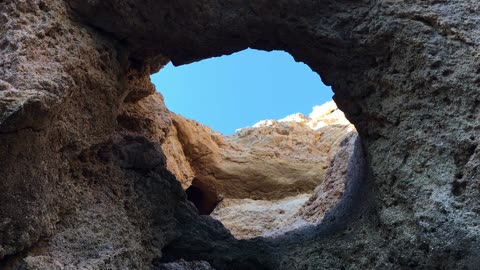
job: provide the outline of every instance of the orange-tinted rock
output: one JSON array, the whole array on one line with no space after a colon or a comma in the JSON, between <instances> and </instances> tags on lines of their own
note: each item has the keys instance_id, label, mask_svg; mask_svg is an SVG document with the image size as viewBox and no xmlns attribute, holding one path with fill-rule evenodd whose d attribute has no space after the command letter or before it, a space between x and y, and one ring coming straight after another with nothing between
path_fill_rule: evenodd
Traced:
<instances>
[{"instance_id":1,"label":"orange-tinted rock","mask_svg":"<svg viewBox=\"0 0 480 270\"><path fill-rule=\"evenodd\" d=\"M330 165L332 157L336 155L342 143L355 130L332 101L321 106L316 106L310 116L295 114L280 120L267 120L259 122L252 127L240 129L233 135L224 137L220 134L194 121L172 114L173 124L163 146L164 151L167 156L167 166L180 180L184 186L191 181L192 185L187 192L202 214L210 214L219 202L220 204L212 215L221 221L238 238L247 238L272 233L288 219L293 218L304 202L318 185L323 185L325 174ZM343 179L339 179L337 184L335 196L330 199L330 205L338 200L342 191ZM194 171L193 175L186 176L177 172L188 172L192 167ZM176 147L177 151L167 151L174 144L182 147Z\"/></svg>"}]
</instances>

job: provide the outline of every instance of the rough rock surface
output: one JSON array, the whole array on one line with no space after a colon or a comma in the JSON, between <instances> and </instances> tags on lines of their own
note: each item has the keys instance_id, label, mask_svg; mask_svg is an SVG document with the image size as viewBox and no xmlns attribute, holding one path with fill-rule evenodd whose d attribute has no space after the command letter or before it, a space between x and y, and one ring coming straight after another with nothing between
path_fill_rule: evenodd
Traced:
<instances>
[{"instance_id":1,"label":"rough rock surface","mask_svg":"<svg viewBox=\"0 0 480 270\"><path fill-rule=\"evenodd\" d=\"M201 261L187 262L183 260L178 261L170 263L165 263L154 267L154 270L214 270L208 263L208 262Z\"/></svg>"},{"instance_id":2,"label":"rough rock surface","mask_svg":"<svg viewBox=\"0 0 480 270\"><path fill-rule=\"evenodd\" d=\"M167 158L167 168L175 174L185 188L191 186L200 192L197 205L201 213L209 214L221 200L236 199L236 203L243 199L266 200L277 200L301 194L312 193L315 187L322 182L331 158L338 150L340 144L354 129L333 101L318 107L308 116L294 114L283 119L262 121L251 127L239 130L233 135L225 137L201 124L172 113L172 126L162 147Z\"/></svg>"},{"instance_id":3,"label":"rough rock surface","mask_svg":"<svg viewBox=\"0 0 480 270\"><path fill-rule=\"evenodd\" d=\"M248 239L260 236L269 236L279 232L283 232L292 230L298 227L307 225L307 222L303 222L300 226L294 226L299 223L293 224L289 223L284 225L284 220L291 220L295 218L297 213L313 194L308 193L295 196L289 196L278 200L226 199L219 203L210 216L218 220L238 239Z\"/></svg>"},{"instance_id":4,"label":"rough rock surface","mask_svg":"<svg viewBox=\"0 0 480 270\"><path fill-rule=\"evenodd\" d=\"M278 226L271 228L264 236L278 235L297 228L308 225L315 225L320 224L326 214L339 200L343 195L349 170L349 162L353 155L355 142L357 139L357 134L353 131L349 137L345 138L338 150L334 156L322 182L316 187L314 191L302 205L299 209L295 209L294 214L282 219Z\"/></svg>"},{"instance_id":5,"label":"rough rock surface","mask_svg":"<svg viewBox=\"0 0 480 270\"><path fill-rule=\"evenodd\" d=\"M216 269L476 269L480 263L480 151L478 147L480 119L479 51L480 37L480 3L475 0L433 0L411 1L373 0L343 1L326 0L202 1L179 0L145 1L123 0L5 0L0 2L0 254L2 269L37 269L47 262L51 270L59 263L75 269L85 262L93 269L119 268L126 264L134 268L148 268L156 258L162 261L207 261ZM156 71L169 59L178 64L234 52L247 48L285 50L320 74L324 82L333 88L336 102L359 132L348 171L345 194L319 225L294 231L273 239L260 238L238 242L216 221L196 214L177 181L163 167L160 144L149 133L152 129L143 125L157 121L159 111L141 115L143 102L155 103L149 95L155 90L149 81L149 74ZM55 240L67 235L64 247ZM157 162L141 157L146 153ZM124 227L119 233L113 223Z\"/></svg>"},{"instance_id":6,"label":"rough rock surface","mask_svg":"<svg viewBox=\"0 0 480 270\"><path fill-rule=\"evenodd\" d=\"M211 182L211 186L224 186L227 191L234 190L228 182L232 180L237 181L234 185L246 189L241 197L234 193L221 193L221 201L211 215L222 222L237 239L246 239L296 228L284 221L294 219L302 206L314 192L315 186L332 195L322 201L318 200L314 205L321 203L329 208L315 211L324 213L337 202L343 193L345 179L341 177L331 177L325 187L324 178L333 157L342 148L341 144L352 134L356 133L353 127L332 101L320 106L316 106L310 115L294 114L279 120L264 120L251 127L238 130L235 134L224 138L220 147L215 149L210 147L210 155L214 155L215 150L220 150L222 155L213 162L209 159L193 159L192 167L202 166L200 171L214 171L209 178L195 178L195 185L201 180ZM187 146L205 150L204 141L198 141ZM209 131L202 126L201 130L189 131L195 135ZM317 224L322 218L315 220L309 219L306 223ZM342 158L348 161L348 154ZM260 188L265 193L259 194ZM226 176L216 178L219 174ZM210 131L215 136L220 135ZM234 166L229 163L236 162ZM288 184L288 189L283 187ZM198 135L194 138L203 137Z\"/></svg>"}]
</instances>

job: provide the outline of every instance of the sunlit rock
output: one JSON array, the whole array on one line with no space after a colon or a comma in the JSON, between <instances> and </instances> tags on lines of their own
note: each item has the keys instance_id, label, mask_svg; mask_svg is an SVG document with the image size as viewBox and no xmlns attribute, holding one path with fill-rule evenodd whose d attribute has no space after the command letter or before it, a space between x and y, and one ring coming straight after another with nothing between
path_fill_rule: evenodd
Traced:
<instances>
[{"instance_id":1,"label":"sunlit rock","mask_svg":"<svg viewBox=\"0 0 480 270\"><path fill-rule=\"evenodd\" d=\"M292 226L285 221L294 219L302 207L313 193L316 187L325 185L325 174L332 163L332 159L341 148L344 141L355 132L353 127L332 101L320 106L316 106L308 117L301 114L294 114L279 120L262 120L251 127L239 129L234 135L224 137L220 134L200 124L177 115L172 115L173 126L169 131L176 136L168 135L163 147L167 156L167 166L184 185L191 179L191 186L186 192L202 214L209 214L215 209L212 216L223 222L226 227L238 238L250 238L263 235L269 235ZM335 191L331 191L334 196L322 202L328 206L321 209L323 215L342 195L344 182L342 178L336 178L331 184L336 185ZM192 167L195 173L187 178L177 172L188 172ZM304 223L318 224L322 219L310 219ZM174 152L169 151L174 143L182 145ZM184 159L190 162L183 163Z\"/></svg>"}]
</instances>

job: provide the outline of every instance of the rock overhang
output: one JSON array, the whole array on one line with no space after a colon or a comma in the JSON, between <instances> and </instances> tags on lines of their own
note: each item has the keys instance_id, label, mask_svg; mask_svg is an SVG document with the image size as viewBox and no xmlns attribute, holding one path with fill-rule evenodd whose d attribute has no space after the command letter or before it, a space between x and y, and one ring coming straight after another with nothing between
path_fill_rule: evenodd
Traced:
<instances>
[{"instance_id":1,"label":"rock overhang","mask_svg":"<svg viewBox=\"0 0 480 270\"><path fill-rule=\"evenodd\" d=\"M283 238L286 249L277 249L282 243L239 244L227 252L220 250L207 254L197 248L195 256L210 260L216 268L225 267L225 257L239 264L233 268L242 269L240 257L247 258L245 265L289 269L295 266L320 268L353 266L359 269L405 267L475 268L479 252L478 213L479 209L477 131L480 94L478 83L478 20L475 15L480 8L476 1L425 1L421 3L382 1L198 1L85 1L69 0L69 4L76 16L75 23L68 22L71 18L62 13L63 1L49 1L47 7L53 13L30 12L40 5L32 0L30 8L12 6L10 2L0 4L8 22L15 22L15 14L28 14L28 19L56 14L68 24L57 24L56 30L68 25L64 32L54 30L49 33L58 38L76 34L93 68L101 61L119 78L125 75L117 70L132 68L141 71L136 75L142 79L158 68L162 54L178 64L234 52L249 47L267 50L280 49L290 52L296 59L306 63L334 88L336 102L360 132L368 165L366 183L375 192L366 193L371 206L366 214L360 213L339 230L331 230L332 234L302 234L303 246L287 245L293 238ZM122 104L118 94L81 69L73 69L84 77L72 75L72 62L65 57L55 58L64 75L75 78L67 90L84 109L88 109L95 125L85 120L80 108L64 97L58 100L61 104L46 132L22 131L24 144L31 145L31 157L27 159L21 155L10 156L12 160L2 160L5 189L21 195L23 189L12 179L37 179L41 161L55 169L61 159L50 154L48 148L59 142L64 143L58 155L72 160L76 149L104 140L103 134L112 133L115 116L133 104L109 108L108 104ZM16 220L10 228L23 237L21 243L6 241L1 244L2 255L14 253L29 246L42 235L48 235L56 218L56 214L43 208L31 208L35 203L18 203L5 193L3 204L9 209L1 214L2 220L12 220L14 207L25 212L25 220ZM47 184L37 181L29 183L36 204L54 205L52 191ZM96 44L108 44L117 49L107 48L108 52L121 51L119 59L107 61L95 57ZM31 79L6 64L3 69L17 76L8 82L22 92ZM14 134L0 134L4 152L22 143ZM193 238L199 245L207 243L187 232L177 241L179 251L188 251L187 247ZM49 44L60 53L70 52L78 57L65 41ZM46 178L57 182L60 174L65 181L66 174L59 170L55 172L45 172ZM63 131L78 141L68 144L61 135L61 124L71 128ZM269 250L283 257L258 258L258 254L264 254ZM21 53L34 51L26 43L15 49ZM93 100L86 95L102 93L101 99ZM91 85L101 86L97 92L87 92ZM26 168L20 174L13 164L20 164ZM248 248L259 253L255 255L241 253ZM119 80L101 76L117 85ZM461 192L455 189L461 176ZM31 224L28 230L22 230L22 224ZM81 128L83 136L71 131ZM33 20L25 23L30 26L38 24ZM101 132L92 131L101 126ZM67 209L60 203L57 208ZM148 97L141 103L152 101ZM185 253L171 252L179 256ZM204 230L212 229L203 225Z\"/></svg>"}]
</instances>

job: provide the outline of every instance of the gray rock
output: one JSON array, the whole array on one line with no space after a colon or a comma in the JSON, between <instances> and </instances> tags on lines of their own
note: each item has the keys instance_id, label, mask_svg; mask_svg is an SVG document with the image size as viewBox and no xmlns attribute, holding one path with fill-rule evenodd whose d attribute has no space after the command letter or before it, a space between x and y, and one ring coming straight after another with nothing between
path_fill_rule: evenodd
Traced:
<instances>
[{"instance_id":1,"label":"gray rock","mask_svg":"<svg viewBox=\"0 0 480 270\"><path fill-rule=\"evenodd\" d=\"M480 263L480 154L478 142L480 100L479 81L480 3L474 0L374 1L308 1L304 0L226 1L42 0L0 1L0 206L0 269L37 268L47 263L68 269L122 269L151 267L153 260L175 261L180 259L208 261L215 269L476 269ZM352 166L351 190L320 226L292 232L278 238L235 241L221 225L206 217L199 217L185 198L180 186L159 164L162 159L158 145L162 139L149 133L150 126L165 122L160 110L137 115L151 98L145 96L155 91L148 78L170 59L177 65L238 51L248 47L266 50L285 50L320 74L324 82L333 87L336 102L359 132L356 165ZM136 130L128 129L119 118L135 123ZM108 155L97 155L98 149L106 149Z\"/></svg>"},{"instance_id":2,"label":"gray rock","mask_svg":"<svg viewBox=\"0 0 480 270\"><path fill-rule=\"evenodd\" d=\"M169 263L162 264L155 267L154 269L157 270L215 270L207 263L209 262L201 261L187 262L183 260L180 260L180 261Z\"/></svg>"}]
</instances>

